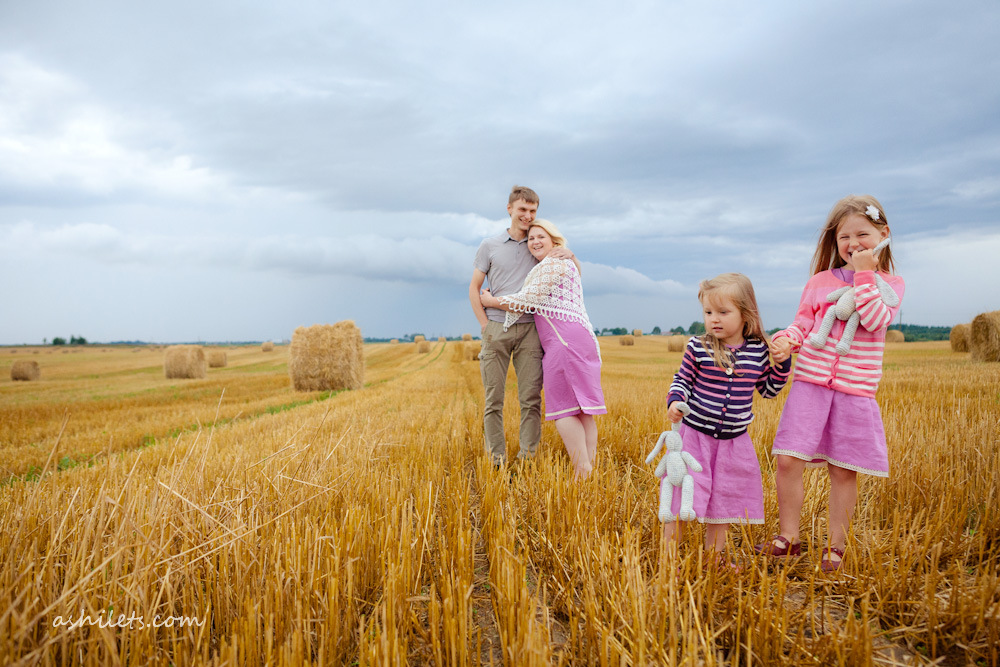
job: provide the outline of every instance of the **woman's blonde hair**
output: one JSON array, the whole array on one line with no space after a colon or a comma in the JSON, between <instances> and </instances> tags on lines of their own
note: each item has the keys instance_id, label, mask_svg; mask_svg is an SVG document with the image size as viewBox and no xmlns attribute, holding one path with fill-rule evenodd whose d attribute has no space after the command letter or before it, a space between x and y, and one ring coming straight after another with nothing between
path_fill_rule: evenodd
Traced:
<instances>
[{"instance_id":1,"label":"woman's blonde hair","mask_svg":"<svg viewBox=\"0 0 1000 667\"><path fill-rule=\"evenodd\" d=\"M710 279L701 281L699 285L698 299L703 304L707 300L717 306L721 297L728 298L738 310L743 320L742 336L746 339L755 338L767 343L752 283L746 276L740 273L724 273ZM716 367L726 369L735 369L735 358L723 342L711 333L707 331L701 338L706 349L711 349Z\"/></svg>"},{"instance_id":2,"label":"woman's blonde hair","mask_svg":"<svg viewBox=\"0 0 1000 667\"><path fill-rule=\"evenodd\" d=\"M531 227L539 227L545 231L551 239L554 247L566 247L566 240L555 225L549 220L536 218L531 224L528 231L530 232Z\"/></svg>"},{"instance_id":3,"label":"woman's blonde hair","mask_svg":"<svg viewBox=\"0 0 1000 667\"><path fill-rule=\"evenodd\" d=\"M852 214L860 214L870 221L877 229L889 232L888 222L883 207L877 199L870 195L849 195L836 203L830 212L825 225L822 230L812 262L811 274L814 275L823 271L844 266L846 262L840 257L837 244L837 231L843 220ZM890 246L886 246L878 253L876 269L883 272L894 272L894 263ZM870 206L877 210L878 219L874 220L867 212Z\"/></svg>"}]
</instances>

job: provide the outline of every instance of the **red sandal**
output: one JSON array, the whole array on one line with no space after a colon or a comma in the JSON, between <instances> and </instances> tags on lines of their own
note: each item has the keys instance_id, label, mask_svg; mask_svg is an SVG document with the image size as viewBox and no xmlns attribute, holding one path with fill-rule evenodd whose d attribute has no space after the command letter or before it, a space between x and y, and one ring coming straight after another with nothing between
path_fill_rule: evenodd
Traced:
<instances>
[{"instance_id":1,"label":"red sandal","mask_svg":"<svg viewBox=\"0 0 1000 667\"><path fill-rule=\"evenodd\" d=\"M821 551L820 568L824 573L836 572L840 567L843 561L844 553L840 548L834 547L826 547ZM832 560L831 554L838 556L839 560Z\"/></svg>"},{"instance_id":2,"label":"red sandal","mask_svg":"<svg viewBox=\"0 0 1000 667\"><path fill-rule=\"evenodd\" d=\"M767 542L755 545L754 550L758 553L776 559L783 559L801 556L801 542L791 543L788 539L781 535L775 535ZM775 542L779 542L781 546L775 546Z\"/></svg>"}]
</instances>

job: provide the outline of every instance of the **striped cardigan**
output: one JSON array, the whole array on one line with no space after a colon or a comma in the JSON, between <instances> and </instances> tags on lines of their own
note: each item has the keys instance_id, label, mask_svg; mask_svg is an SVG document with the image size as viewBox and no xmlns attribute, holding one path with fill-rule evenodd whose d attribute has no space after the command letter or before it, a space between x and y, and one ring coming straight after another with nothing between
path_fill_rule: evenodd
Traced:
<instances>
[{"instance_id":1,"label":"striped cardigan","mask_svg":"<svg viewBox=\"0 0 1000 667\"><path fill-rule=\"evenodd\" d=\"M798 351L794 381L805 381L849 394L874 397L882 374L882 360L886 330L898 312L899 306L891 308L882 301L875 282L875 271L864 271L853 273L856 309L860 316L860 322L849 350L845 355L838 355L834 348L844 333L845 321L836 320L824 347L818 350L804 341L819 328L826 312L833 304L827 302L827 295L835 290L852 284L840 279L833 271L827 270L814 275L806 284L794 322L786 329L775 333L771 339L787 337ZM902 301L905 285L901 277L882 273L883 279L891 286ZM852 280L851 271L839 270L848 280Z\"/></svg>"},{"instance_id":2,"label":"striped cardigan","mask_svg":"<svg viewBox=\"0 0 1000 667\"><path fill-rule=\"evenodd\" d=\"M764 398L774 398L787 383L791 367L790 359L775 367L771 365L766 343L758 339L748 339L736 351L735 371L729 373L717 367L710 348L706 348L700 337L692 337L688 342L681 365L670 387L667 399L668 406L677 400L686 401L692 411L684 419L684 424L719 439L732 439L744 433L753 419L752 401L755 388Z\"/></svg>"}]
</instances>

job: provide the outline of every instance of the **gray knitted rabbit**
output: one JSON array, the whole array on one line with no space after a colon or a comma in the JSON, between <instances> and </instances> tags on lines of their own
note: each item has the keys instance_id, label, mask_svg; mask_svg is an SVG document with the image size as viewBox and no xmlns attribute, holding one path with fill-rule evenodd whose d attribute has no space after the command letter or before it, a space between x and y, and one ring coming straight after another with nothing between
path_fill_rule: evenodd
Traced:
<instances>
[{"instance_id":1,"label":"gray knitted rabbit","mask_svg":"<svg viewBox=\"0 0 1000 667\"><path fill-rule=\"evenodd\" d=\"M856 309L854 287L845 286L830 293L827 297L827 302L835 304L826 311L819 330L807 338L807 342L813 347L819 349L825 346L835 320L846 321L843 335L835 347L837 355L843 355L848 352L853 342L856 331L860 321L860 316ZM875 281L883 302L890 307L895 307L899 305L899 297L889 284L876 272ZM887 237L872 249L874 255L890 244L890 238Z\"/></svg>"},{"instance_id":2,"label":"gray knitted rabbit","mask_svg":"<svg viewBox=\"0 0 1000 667\"><path fill-rule=\"evenodd\" d=\"M685 521L692 521L697 517L693 507L693 478L688 471L702 472L703 468L689 452L683 451L683 442L675 424L672 429L661 434L654 448L646 458L646 464L651 463L662 449L667 449L653 474L663 480L660 490L658 517L661 522L668 523L678 519ZM671 510L674 487L680 487L681 501L678 514L674 515ZM690 408L686 403L679 401L674 403L684 416L690 413Z\"/></svg>"}]
</instances>

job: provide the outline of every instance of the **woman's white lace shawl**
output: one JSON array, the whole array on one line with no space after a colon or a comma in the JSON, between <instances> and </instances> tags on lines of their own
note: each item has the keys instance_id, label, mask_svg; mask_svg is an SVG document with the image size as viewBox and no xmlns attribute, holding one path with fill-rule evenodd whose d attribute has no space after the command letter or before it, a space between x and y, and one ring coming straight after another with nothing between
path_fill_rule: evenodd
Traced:
<instances>
[{"instance_id":1,"label":"woman's white lace shawl","mask_svg":"<svg viewBox=\"0 0 1000 667\"><path fill-rule=\"evenodd\" d=\"M505 332L523 313L540 314L551 318L581 323L593 336L593 329L584 306L581 281L577 268L571 260L546 257L530 271L520 291L512 295L497 297L501 303L510 306L511 310L507 312L504 324Z\"/></svg>"}]
</instances>

